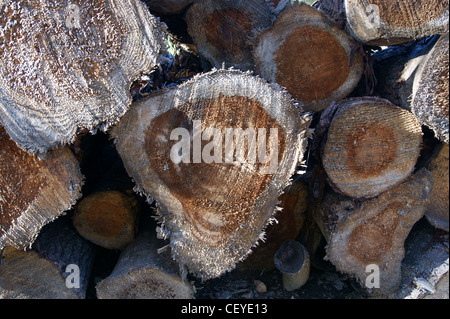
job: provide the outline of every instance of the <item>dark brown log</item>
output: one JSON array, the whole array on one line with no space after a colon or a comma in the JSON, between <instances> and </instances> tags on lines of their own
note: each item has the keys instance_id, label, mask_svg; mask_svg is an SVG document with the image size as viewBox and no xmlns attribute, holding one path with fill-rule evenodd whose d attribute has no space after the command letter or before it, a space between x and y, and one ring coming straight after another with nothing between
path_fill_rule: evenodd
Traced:
<instances>
[{"instance_id":1,"label":"dark brown log","mask_svg":"<svg viewBox=\"0 0 450 319\"><path fill-rule=\"evenodd\" d=\"M391 46L383 50L378 51L373 54L375 59L373 67L375 77L377 81L372 95L388 99L392 103L405 109L411 111L412 88L416 72L421 62L433 47L439 38L439 34L433 37L429 37L403 45Z\"/></svg>"},{"instance_id":2,"label":"dark brown log","mask_svg":"<svg viewBox=\"0 0 450 319\"><path fill-rule=\"evenodd\" d=\"M362 97L358 98L351 98L332 104L322 115L322 122L329 126L322 148L322 163L331 185L338 191L350 197L357 198L368 198L376 196L403 181L412 173L420 153L422 142L422 130L420 122L413 114L396 106L384 99L373 97Z\"/></svg>"},{"instance_id":3,"label":"dark brown log","mask_svg":"<svg viewBox=\"0 0 450 319\"><path fill-rule=\"evenodd\" d=\"M315 217L327 240L326 259L332 262L339 271L352 275L360 282L363 288L374 288L367 290L375 295L385 295L395 291L399 286L401 278L401 262L404 257L404 242L414 224L423 216L432 188L432 178L429 170L423 169L413 175L407 180L373 199L362 201L356 201L332 191L326 193L316 212ZM378 268L379 282L372 282L369 277L368 266ZM371 283L380 285L373 287L369 286L367 280Z\"/></svg>"},{"instance_id":4,"label":"dark brown log","mask_svg":"<svg viewBox=\"0 0 450 319\"><path fill-rule=\"evenodd\" d=\"M348 29L357 40L365 44L380 46L385 46L398 44L416 40L423 37L448 32L449 10L449 0L431 0L427 1L417 0L344 0L344 4Z\"/></svg>"},{"instance_id":5,"label":"dark brown log","mask_svg":"<svg viewBox=\"0 0 450 319\"><path fill-rule=\"evenodd\" d=\"M412 113L416 115L422 122L434 131L436 137L440 140L448 144L449 142L449 32L441 36L433 48L422 61L415 75L412 90L412 98L411 105Z\"/></svg>"},{"instance_id":6,"label":"dark brown log","mask_svg":"<svg viewBox=\"0 0 450 319\"><path fill-rule=\"evenodd\" d=\"M306 135L310 120L309 114L304 113L300 105L294 104L286 93L275 88L258 78L237 70L225 70L221 69L197 76L182 85L152 96L136 103L112 132L120 155L129 174L136 183L136 190L157 201L162 234L169 237L174 258L200 278L216 277L233 268L250 253L251 249L261 238L264 229L275 211L279 197L291 182L291 177L306 147ZM235 136L236 143L230 144L230 129ZM252 129L256 138L256 131L260 139L258 143L252 137ZM239 138L239 131L245 133ZM259 152L259 160L254 156Z\"/></svg>"},{"instance_id":7,"label":"dark brown log","mask_svg":"<svg viewBox=\"0 0 450 319\"><path fill-rule=\"evenodd\" d=\"M10 247L5 248L2 255L2 263L0 263L0 298L11 299L84 299L94 259L94 246L79 235L73 227L70 218L63 216L44 227L33 245L33 250L23 251Z\"/></svg>"},{"instance_id":8,"label":"dark brown log","mask_svg":"<svg viewBox=\"0 0 450 319\"><path fill-rule=\"evenodd\" d=\"M270 82L277 83L283 87L296 99L304 104L305 110L312 111L322 111L333 101L337 101L349 95L359 82L363 71L363 61L362 54L357 50L355 41L343 30L330 20L319 10L302 3L288 7L276 20L270 29L264 31L259 34L255 43L253 52L257 73Z\"/></svg>"},{"instance_id":9,"label":"dark brown log","mask_svg":"<svg viewBox=\"0 0 450 319\"><path fill-rule=\"evenodd\" d=\"M253 40L260 29L267 28L272 22L273 15L268 3L264 0L233 1L229 0L197 0L187 11L186 16L186 20L188 27L188 31L197 46L199 54L209 61L214 68L221 68L224 63L226 67L234 67L245 71L254 69L254 64L252 54Z\"/></svg>"},{"instance_id":10,"label":"dark brown log","mask_svg":"<svg viewBox=\"0 0 450 319\"><path fill-rule=\"evenodd\" d=\"M193 297L194 291L192 285L187 282L183 277L177 264L172 259L170 255L170 249L163 250L168 244L167 242L156 238L156 231L148 229L151 222L142 220L141 224L147 224L141 230L136 239L123 250L115 267L111 274L106 278L99 282L96 287L97 297L100 299L189 299Z\"/></svg>"},{"instance_id":11,"label":"dark brown log","mask_svg":"<svg viewBox=\"0 0 450 319\"><path fill-rule=\"evenodd\" d=\"M6 246L12 246L18 249L23 249L33 242L42 227L64 213L64 211L69 210L81 196L81 189L83 181L78 161L67 147L49 152L45 158L41 159L20 149L9 137L0 124L0 250Z\"/></svg>"},{"instance_id":12,"label":"dark brown log","mask_svg":"<svg viewBox=\"0 0 450 319\"><path fill-rule=\"evenodd\" d=\"M437 151L429 166L429 169L433 177L433 187L428 205L427 204L426 216L429 222L434 226L449 232L449 144L444 144L437 147Z\"/></svg>"},{"instance_id":13,"label":"dark brown log","mask_svg":"<svg viewBox=\"0 0 450 319\"><path fill-rule=\"evenodd\" d=\"M119 120L131 103L130 87L132 82L138 79L142 73L151 71L159 61L160 50L164 45L164 36L160 22L152 15L140 0L111 0L64 2L52 0L44 3L25 0L5 0L0 3L0 114L0 121L15 142L22 148L35 152L42 152L74 141L78 129L86 128L95 132L97 128L106 129Z\"/></svg>"}]
</instances>

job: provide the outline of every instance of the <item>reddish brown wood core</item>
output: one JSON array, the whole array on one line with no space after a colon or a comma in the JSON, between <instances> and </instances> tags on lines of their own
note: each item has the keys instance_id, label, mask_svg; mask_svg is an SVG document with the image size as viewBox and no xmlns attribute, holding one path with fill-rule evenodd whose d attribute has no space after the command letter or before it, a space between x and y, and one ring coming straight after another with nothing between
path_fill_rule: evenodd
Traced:
<instances>
[{"instance_id":1,"label":"reddish brown wood core","mask_svg":"<svg viewBox=\"0 0 450 319\"><path fill-rule=\"evenodd\" d=\"M362 262L367 264L380 262L392 246L394 233L400 222L400 215L403 205L398 202L393 202L375 216L365 221L354 229L349 237L348 244L348 248L351 255L352 255Z\"/></svg>"},{"instance_id":2,"label":"reddish brown wood core","mask_svg":"<svg viewBox=\"0 0 450 319\"><path fill-rule=\"evenodd\" d=\"M363 125L357 126L347 138L347 166L353 173L361 177L378 176L395 160L396 156L397 144L395 140L395 134L393 129L379 122L375 122L368 125Z\"/></svg>"},{"instance_id":3,"label":"reddish brown wood core","mask_svg":"<svg viewBox=\"0 0 450 319\"><path fill-rule=\"evenodd\" d=\"M134 216L130 214L132 208L130 208L132 204L127 198L127 197L119 192L112 191L110 192L101 192L88 196L80 202L77 208L78 213L83 213L82 217L76 216L75 223L86 223L86 231L94 233L98 236L106 238L115 238L125 231L129 225L133 225L133 220Z\"/></svg>"},{"instance_id":4,"label":"reddish brown wood core","mask_svg":"<svg viewBox=\"0 0 450 319\"><path fill-rule=\"evenodd\" d=\"M40 173L44 167L44 163L40 161L34 156L20 149L10 138L1 125L0 127L0 227L0 235L2 235L13 223L30 205L38 196L43 188L48 184L48 180Z\"/></svg>"},{"instance_id":5,"label":"reddish brown wood core","mask_svg":"<svg viewBox=\"0 0 450 319\"><path fill-rule=\"evenodd\" d=\"M443 14L445 9L448 8L448 1L413 0L404 1L404 0L399 1L399 0L394 1L390 0L371 0L370 3L378 6L381 20L391 26L398 27L419 27L432 20L439 18Z\"/></svg>"},{"instance_id":6,"label":"reddish brown wood core","mask_svg":"<svg viewBox=\"0 0 450 319\"><path fill-rule=\"evenodd\" d=\"M278 162L280 161L285 147L285 138L283 129L269 115L257 101L242 96L225 96L221 95L217 98L198 100L184 104L177 109L173 109L155 118L146 131L145 146L152 167L182 205L193 234L201 241L211 246L217 245L226 240L228 235L239 228L240 223L245 224L258 195L265 189L272 179L272 174L261 174L260 168L269 165L260 162L252 163L227 163L222 159L222 163L191 163L182 163L176 164L172 162L169 156L173 144L178 141L169 141L170 134L173 129L181 127L186 128L192 135L193 127L193 120L201 120L203 130L209 127L218 128L224 137L226 128L241 128L245 130L249 128L263 128L267 129L266 150L269 155L269 137L270 127L278 130ZM202 149L210 141L202 141ZM247 151L247 141L244 147Z\"/></svg>"},{"instance_id":7,"label":"reddish brown wood core","mask_svg":"<svg viewBox=\"0 0 450 319\"><path fill-rule=\"evenodd\" d=\"M286 38L284 43L276 53L275 61L277 66L276 82L287 88L287 89L293 97L301 101L306 102L318 101L328 97L342 85L347 79L350 71L349 60L349 56L344 49L333 35L324 31L308 26L295 28Z\"/></svg>"},{"instance_id":8,"label":"reddish brown wood core","mask_svg":"<svg viewBox=\"0 0 450 319\"><path fill-rule=\"evenodd\" d=\"M209 17L207 22L205 35L208 42L220 51L222 51L227 55L232 55L238 62L239 59L244 57L241 52L252 50L252 45L249 40L253 27L252 21L248 15L241 10L233 8L227 8L214 11Z\"/></svg>"}]
</instances>

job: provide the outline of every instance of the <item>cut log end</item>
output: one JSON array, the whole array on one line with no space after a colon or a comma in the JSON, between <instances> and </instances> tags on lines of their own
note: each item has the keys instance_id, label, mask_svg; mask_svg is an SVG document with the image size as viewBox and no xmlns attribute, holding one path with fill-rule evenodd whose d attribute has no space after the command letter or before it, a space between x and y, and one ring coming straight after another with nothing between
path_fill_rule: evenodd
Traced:
<instances>
[{"instance_id":1,"label":"cut log end","mask_svg":"<svg viewBox=\"0 0 450 319\"><path fill-rule=\"evenodd\" d=\"M159 61L159 54L164 42L162 27L157 19L152 16L140 1L126 1L103 0L99 1L79 1L72 3L57 1L50 1L44 6L38 2L20 1L2 1L0 5L0 58L3 62L0 66L0 120L11 137L21 148L36 152L43 152L73 142L78 129L86 128L91 131L98 127L106 128L118 121L128 108L131 101L129 90L131 83L139 77L141 73L150 71Z\"/></svg>"},{"instance_id":2,"label":"cut log end","mask_svg":"<svg viewBox=\"0 0 450 319\"><path fill-rule=\"evenodd\" d=\"M423 168L406 181L394 187L376 198L360 203L341 211L334 204L333 215L338 216L336 224L328 224L328 233L327 258L336 266L338 270L355 276L365 288L379 288L371 290L373 293L382 295L392 292L399 287L401 276L401 262L404 256L404 242L414 224L423 216L432 188L432 178L430 172ZM373 286L368 282L369 274L366 267L375 265L379 270L378 277L379 281Z\"/></svg>"},{"instance_id":3,"label":"cut log end","mask_svg":"<svg viewBox=\"0 0 450 319\"><path fill-rule=\"evenodd\" d=\"M180 269L174 260L170 257L170 249L161 252L159 249L168 243L157 239L155 230L149 230L154 226L155 222L149 220L150 216L143 216L140 221L142 227L138 235L120 254L118 261L111 274L96 285L97 298L102 299L192 299L194 292L192 285L186 281L180 273Z\"/></svg>"},{"instance_id":4,"label":"cut log end","mask_svg":"<svg viewBox=\"0 0 450 319\"><path fill-rule=\"evenodd\" d=\"M426 215L429 222L434 226L449 232L449 144L444 144L436 155L432 160L429 166L429 169L433 177L433 187L429 202L427 206Z\"/></svg>"},{"instance_id":5,"label":"cut log end","mask_svg":"<svg viewBox=\"0 0 450 319\"><path fill-rule=\"evenodd\" d=\"M0 125L0 245L0 249L8 245L18 248L23 248L32 243L42 227L59 216L72 207L81 196L81 188L83 181L79 165L72 153L67 147L62 149L50 152L44 159L40 159L36 156L26 152L19 148Z\"/></svg>"},{"instance_id":6,"label":"cut log end","mask_svg":"<svg viewBox=\"0 0 450 319\"><path fill-rule=\"evenodd\" d=\"M345 195L356 198L367 198L376 196L384 191L406 179L412 173L421 150L422 136L421 124L413 114L394 105L382 98L348 98L329 107L337 110L333 117L323 149L322 161L325 170L334 187Z\"/></svg>"},{"instance_id":7,"label":"cut log end","mask_svg":"<svg viewBox=\"0 0 450 319\"><path fill-rule=\"evenodd\" d=\"M168 274L160 270L149 267L147 268L139 268L129 271L126 276L116 277L110 279L106 279L100 282L97 286L97 297L100 299L191 299L193 295L193 291L191 287L184 282L180 277Z\"/></svg>"},{"instance_id":8,"label":"cut log end","mask_svg":"<svg viewBox=\"0 0 450 319\"><path fill-rule=\"evenodd\" d=\"M34 251L25 252L11 247L7 247L3 250L2 257L2 261L0 264L0 299L80 299L74 289L67 288L65 280L58 269L53 262L41 257Z\"/></svg>"},{"instance_id":9,"label":"cut log end","mask_svg":"<svg viewBox=\"0 0 450 319\"><path fill-rule=\"evenodd\" d=\"M422 122L433 130L438 139L448 144L449 142L449 32L441 36L433 48L422 61L420 66L414 79L411 106L412 111Z\"/></svg>"},{"instance_id":10,"label":"cut log end","mask_svg":"<svg viewBox=\"0 0 450 319\"><path fill-rule=\"evenodd\" d=\"M360 0L345 0L345 6L347 21L347 25L354 37L364 44L382 46L399 44L411 41L427 36L444 33L448 31L449 8L449 2L440 0L426 1L417 1L397 0L393 1L381 0L366 1Z\"/></svg>"},{"instance_id":11,"label":"cut log end","mask_svg":"<svg viewBox=\"0 0 450 319\"><path fill-rule=\"evenodd\" d=\"M355 43L347 34L318 10L303 4L290 7L281 14L270 29L264 31L259 35L255 44L254 55L257 71L261 76L286 88L293 97L303 103L306 110L320 111L327 107L332 101L339 100L347 96L354 89L362 75L363 63L361 52L352 51Z\"/></svg>"},{"instance_id":12,"label":"cut log end","mask_svg":"<svg viewBox=\"0 0 450 319\"><path fill-rule=\"evenodd\" d=\"M73 221L74 225L79 233L85 238L100 246L109 249L122 249L133 240L136 230L136 222L138 211L138 202L133 196L117 191L101 191L86 197L77 204Z\"/></svg>"},{"instance_id":13,"label":"cut log end","mask_svg":"<svg viewBox=\"0 0 450 319\"><path fill-rule=\"evenodd\" d=\"M254 37L258 30L269 26L272 20L272 13L268 4L265 0L251 0L244 2L233 2L221 0L217 1L207 0L201 0L194 3L188 10L186 14L186 19L188 26L188 31L196 44L200 54L210 62L213 67L220 68L224 63L226 67L235 67L245 71L254 69L254 65L252 55L252 50Z\"/></svg>"},{"instance_id":14,"label":"cut log end","mask_svg":"<svg viewBox=\"0 0 450 319\"><path fill-rule=\"evenodd\" d=\"M248 255L252 246L258 241L265 226L275 210L279 196L289 183L298 160L305 150L303 141L310 118L296 107L284 93L276 90L260 79L239 71L217 70L200 76L174 89L154 96L136 105L126 116L114 132L119 153L123 158L126 169L136 182L138 188L155 199L159 204L159 215L163 232L170 237L172 250L175 258L192 272L202 278L215 277L234 268L235 264Z\"/></svg>"}]
</instances>

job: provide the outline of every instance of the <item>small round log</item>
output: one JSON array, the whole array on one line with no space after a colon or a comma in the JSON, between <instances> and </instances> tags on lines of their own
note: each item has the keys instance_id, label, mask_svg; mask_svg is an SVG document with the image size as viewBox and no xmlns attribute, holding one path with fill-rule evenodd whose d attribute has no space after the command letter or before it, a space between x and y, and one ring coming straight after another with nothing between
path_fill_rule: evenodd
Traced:
<instances>
[{"instance_id":1,"label":"small round log","mask_svg":"<svg viewBox=\"0 0 450 319\"><path fill-rule=\"evenodd\" d=\"M150 230L149 227L143 227L134 241L127 245L120 255L118 261L111 274L96 285L97 298L102 299L192 299L194 292L193 287L181 276L179 267L172 259L169 251L160 251L163 247L167 245L166 241L156 239L156 230ZM146 226L149 226L152 222L146 221ZM140 222L144 224L144 220Z\"/></svg>"},{"instance_id":2,"label":"small round log","mask_svg":"<svg viewBox=\"0 0 450 319\"><path fill-rule=\"evenodd\" d=\"M296 241L291 240L282 244L279 248L274 257L274 263L277 269L281 271L283 275L282 276L283 288L288 291L292 291L300 288L308 281L310 270L310 257L305 247Z\"/></svg>"},{"instance_id":3,"label":"small round log","mask_svg":"<svg viewBox=\"0 0 450 319\"><path fill-rule=\"evenodd\" d=\"M289 6L276 20L270 29L261 32L256 39L253 52L257 73L270 82L277 83L283 87L296 99L302 102L306 111L322 111L333 101L337 101L349 95L359 82L363 71L363 60L360 51L354 50L356 43L345 31L341 29L322 12L303 3L302 4Z\"/></svg>"},{"instance_id":4,"label":"small round log","mask_svg":"<svg viewBox=\"0 0 450 319\"><path fill-rule=\"evenodd\" d=\"M264 0L231 1L227 0L196 0L186 13L186 20L188 27L188 31L197 46L199 54L211 63L212 67L221 68L224 63L226 67L234 67L244 71L255 69L252 54L253 41L259 30L270 26L273 16L269 4Z\"/></svg>"},{"instance_id":5,"label":"small round log","mask_svg":"<svg viewBox=\"0 0 450 319\"><path fill-rule=\"evenodd\" d=\"M77 230L83 237L100 246L109 249L122 249L133 240L137 229L137 220L139 208L138 201L133 194L112 190L96 192L82 199L76 206L73 222Z\"/></svg>"},{"instance_id":6,"label":"small round log","mask_svg":"<svg viewBox=\"0 0 450 319\"><path fill-rule=\"evenodd\" d=\"M332 118L323 144L322 159L323 166L332 186L338 191L350 197L357 198L367 198L374 197L405 180L413 171L421 151L422 139L422 130L420 121L411 113L394 105L387 100L373 97L363 97L346 99L331 105L323 117L328 116Z\"/></svg>"}]
</instances>

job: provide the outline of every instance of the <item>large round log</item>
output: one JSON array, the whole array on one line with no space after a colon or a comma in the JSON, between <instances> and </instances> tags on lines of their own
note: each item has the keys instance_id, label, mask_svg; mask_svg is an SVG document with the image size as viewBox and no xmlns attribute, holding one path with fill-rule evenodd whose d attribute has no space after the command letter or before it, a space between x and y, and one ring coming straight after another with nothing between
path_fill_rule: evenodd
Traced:
<instances>
[{"instance_id":1,"label":"large round log","mask_svg":"<svg viewBox=\"0 0 450 319\"><path fill-rule=\"evenodd\" d=\"M42 227L55 219L71 208L81 196L81 190L83 179L78 162L71 151L67 147L49 152L45 158L41 159L20 149L0 125L0 250L6 246L12 246L19 249L23 249L33 242Z\"/></svg>"},{"instance_id":2,"label":"large round log","mask_svg":"<svg viewBox=\"0 0 450 319\"><path fill-rule=\"evenodd\" d=\"M422 129L420 121L411 113L395 105L384 99L373 97L359 97L346 99L331 105L322 115L322 123L327 123L326 117L331 119L322 148L322 163L330 183L337 191L354 198L367 198L374 197L406 179L413 171L421 151L422 139Z\"/></svg>"},{"instance_id":3,"label":"large round log","mask_svg":"<svg viewBox=\"0 0 450 319\"><path fill-rule=\"evenodd\" d=\"M305 110L312 111L321 111L333 101L337 101L349 95L359 82L363 71L363 59L359 50L354 50L357 44L345 31L341 29L322 12L303 3L299 5L289 6L276 20L271 28L260 33L256 39L253 52L257 73L270 82L277 83L285 88L296 99L304 104Z\"/></svg>"},{"instance_id":4,"label":"large round log","mask_svg":"<svg viewBox=\"0 0 450 319\"><path fill-rule=\"evenodd\" d=\"M380 46L385 46L398 44L412 41L427 36L448 32L449 14L449 0L384 0L344 0L344 4L347 23L347 27L356 39L365 44Z\"/></svg>"},{"instance_id":5,"label":"large round log","mask_svg":"<svg viewBox=\"0 0 450 319\"><path fill-rule=\"evenodd\" d=\"M261 237L264 229L274 212L280 195L290 183L290 179L306 146L306 135L310 120L309 114L303 112L301 106L293 103L288 95L258 78L236 70L225 70L221 69L197 76L180 86L154 95L135 104L112 132L120 155L129 174L136 183L137 190L156 200L158 205L162 234L169 237L174 258L200 278L212 278L234 268L236 263L244 259Z\"/></svg>"},{"instance_id":6,"label":"large round log","mask_svg":"<svg viewBox=\"0 0 450 319\"><path fill-rule=\"evenodd\" d=\"M143 72L148 72L158 64L160 50L163 45L163 33L161 24L149 12L140 0L110 0L65 2L55 1L3 0L0 4L0 104L0 120L11 137L20 147L36 152L44 152L49 149L74 141L78 129L85 128L92 130L98 128L105 129L116 122L125 112L131 103L130 86Z\"/></svg>"}]
</instances>

